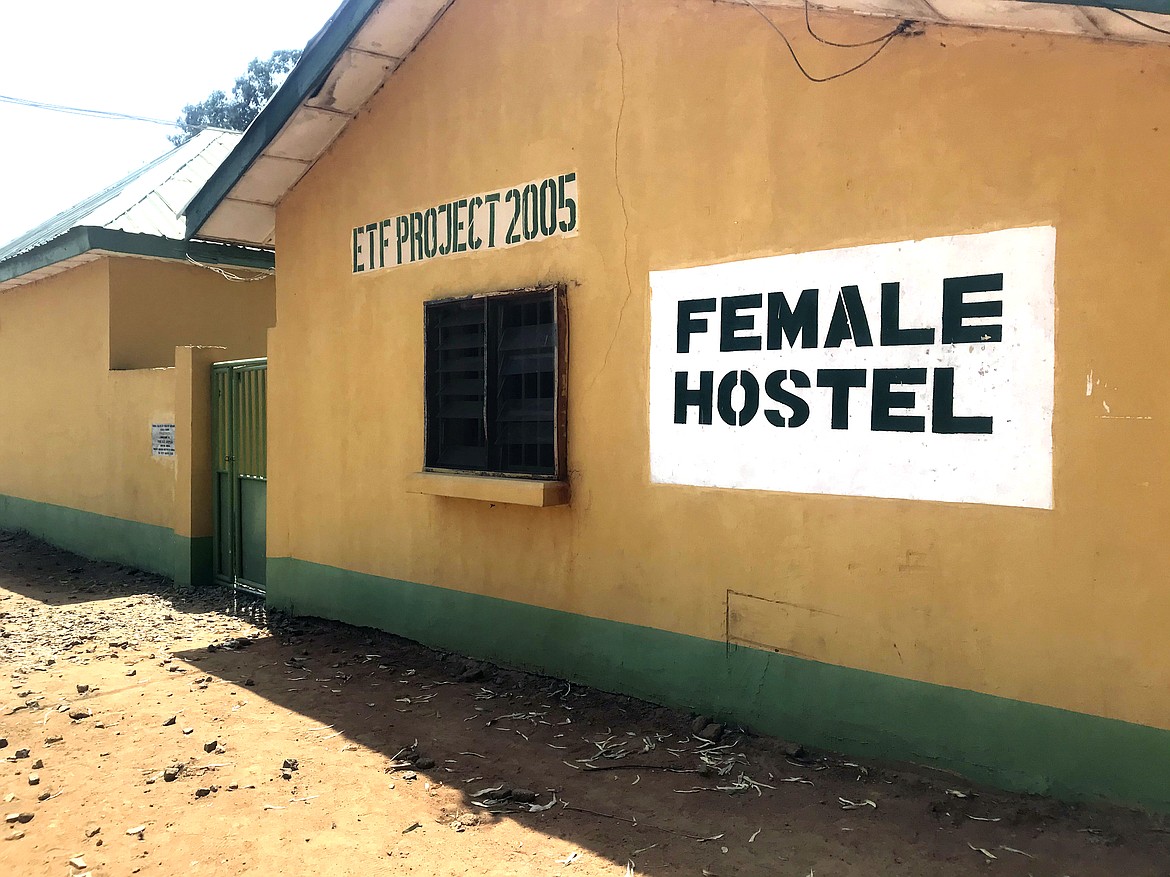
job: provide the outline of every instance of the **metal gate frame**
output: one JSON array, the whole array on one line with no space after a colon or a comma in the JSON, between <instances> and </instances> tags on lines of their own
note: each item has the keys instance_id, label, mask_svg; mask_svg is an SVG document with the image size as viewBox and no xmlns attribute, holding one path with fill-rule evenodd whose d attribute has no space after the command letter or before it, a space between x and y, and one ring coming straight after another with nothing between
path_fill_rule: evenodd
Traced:
<instances>
[{"instance_id":1,"label":"metal gate frame","mask_svg":"<svg viewBox=\"0 0 1170 877\"><path fill-rule=\"evenodd\" d=\"M266 410L267 358L259 358L212 364L213 542L213 567L215 581L235 589L261 595L265 593L264 553L263 544L265 536L263 521L266 507L267 459ZM254 559L248 570L248 549L255 553L255 532L245 532L245 494L251 506L253 499L260 498L260 530L261 554L258 567Z\"/></svg>"}]
</instances>

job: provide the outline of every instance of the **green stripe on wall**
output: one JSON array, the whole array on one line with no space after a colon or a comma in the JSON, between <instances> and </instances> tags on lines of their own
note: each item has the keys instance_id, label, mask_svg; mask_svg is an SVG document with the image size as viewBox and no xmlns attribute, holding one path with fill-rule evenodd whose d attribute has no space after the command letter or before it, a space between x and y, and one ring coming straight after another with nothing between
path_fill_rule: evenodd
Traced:
<instances>
[{"instance_id":1,"label":"green stripe on wall","mask_svg":"<svg viewBox=\"0 0 1170 877\"><path fill-rule=\"evenodd\" d=\"M955 771L976 782L1072 800L1105 800L1170 812L1170 731L942 686L831 665L740 646L425 585L373 576L288 558L268 558L268 603L278 609L380 628L433 646L736 721L757 731L848 754L916 763Z\"/></svg>"},{"instance_id":2,"label":"green stripe on wall","mask_svg":"<svg viewBox=\"0 0 1170 877\"><path fill-rule=\"evenodd\" d=\"M115 562L171 577L173 570L173 533L172 529L0 494L0 528L27 532L46 541L85 557Z\"/></svg>"},{"instance_id":3,"label":"green stripe on wall","mask_svg":"<svg viewBox=\"0 0 1170 877\"><path fill-rule=\"evenodd\" d=\"M211 537L193 539L175 534L172 529L0 494L0 530L27 532L50 543L87 558L119 563L172 578L180 585L207 584L211 582Z\"/></svg>"}]
</instances>

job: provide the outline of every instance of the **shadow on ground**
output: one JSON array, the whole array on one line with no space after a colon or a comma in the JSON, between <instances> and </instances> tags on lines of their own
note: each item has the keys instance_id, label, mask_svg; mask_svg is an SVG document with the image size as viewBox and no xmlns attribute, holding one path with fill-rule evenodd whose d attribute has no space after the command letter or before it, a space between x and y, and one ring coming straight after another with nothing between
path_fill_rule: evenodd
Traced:
<instances>
[{"instance_id":1,"label":"shadow on ground","mask_svg":"<svg viewBox=\"0 0 1170 877\"><path fill-rule=\"evenodd\" d=\"M224 697L246 694L257 723L269 713L257 699L310 719L310 728L278 746L308 763L330 746L320 770L333 783L347 784L344 749L360 747L376 755L381 777L351 777L364 788L425 789L439 843L454 858L474 856L476 832L510 822L556 840L564 860L541 862L515 873L608 873L738 875L975 875L994 867L998 875L1163 875L1170 848L1162 820L1118 810L1084 808L971 787L961 780L904 767L862 763L750 733L649 704L432 650L381 631L267 612L260 599L221 590L181 591L161 579L79 559L26 538L0 535L0 586L51 607L148 594L164 601L162 619L184 618L197 624L191 646L158 658L191 676L225 681ZM247 620L265 633L246 641L221 635L229 619ZM497 860L457 873L512 873ZM410 824L393 828L388 847L414 835ZM306 770L300 765L287 771L290 794ZM237 740L228 752L245 752L247 741ZM168 707L182 713L181 692Z\"/></svg>"},{"instance_id":2,"label":"shadow on ground","mask_svg":"<svg viewBox=\"0 0 1170 877\"><path fill-rule=\"evenodd\" d=\"M175 656L331 728L333 733L385 756L389 778L414 776L461 791L461 811L514 820L564 842L566 850L587 849L619 866L634 863L638 873L755 874L983 874L993 852L999 874L1038 874L1035 856L1060 857L1055 848L1071 844L1080 875L1093 858L1116 861L1118 845L1163 823L1137 814L1094 810L975 788L959 778L854 761L728 727L699 738L709 721L642 702L433 650L383 632L314 619L292 618L274 613L268 619L269 636L253 643L190 650ZM516 811L551 803L555 793L556 805L536 813ZM475 797L475 791L501 787L501 793ZM502 798L497 808L478 807L486 800Z\"/></svg>"},{"instance_id":3,"label":"shadow on ground","mask_svg":"<svg viewBox=\"0 0 1170 877\"><path fill-rule=\"evenodd\" d=\"M158 589L157 578L141 571L115 564L90 561L52 547L26 534L0 531L0 575L6 578L5 588L48 605L70 605L108 600L134 593L147 593ZM110 592L106 585L112 578L120 579L121 586L117 592Z\"/></svg>"}]
</instances>

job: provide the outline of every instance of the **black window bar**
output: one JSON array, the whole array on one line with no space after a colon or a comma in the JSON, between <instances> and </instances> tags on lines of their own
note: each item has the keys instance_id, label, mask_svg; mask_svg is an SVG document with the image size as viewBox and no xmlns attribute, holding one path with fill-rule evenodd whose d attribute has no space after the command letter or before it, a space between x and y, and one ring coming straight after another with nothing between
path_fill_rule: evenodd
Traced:
<instances>
[{"instance_id":1,"label":"black window bar","mask_svg":"<svg viewBox=\"0 0 1170 877\"><path fill-rule=\"evenodd\" d=\"M558 377L561 349L558 293L552 289L431 302L425 308L426 344L426 467L549 478L561 475L560 383Z\"/></svg>"}]
</instances>

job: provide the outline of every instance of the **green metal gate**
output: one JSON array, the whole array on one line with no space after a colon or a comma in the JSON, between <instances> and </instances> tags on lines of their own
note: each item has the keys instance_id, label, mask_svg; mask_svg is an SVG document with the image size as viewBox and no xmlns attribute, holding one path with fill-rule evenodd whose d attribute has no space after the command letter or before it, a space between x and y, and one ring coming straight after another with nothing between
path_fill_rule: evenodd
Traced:
<instances>
[{"instance_id":1,"label":"green metal gate","mask_svg":"<svg viewBox=\"0 0 1170 877\"><path fill-rule=\"evenodd\" d=\"M214 569L217 582L251 592L264 593L266 579L266 358L213 364L212 375L214 480L213 486L214 532Z\"/></svg>"}]
</instances>

